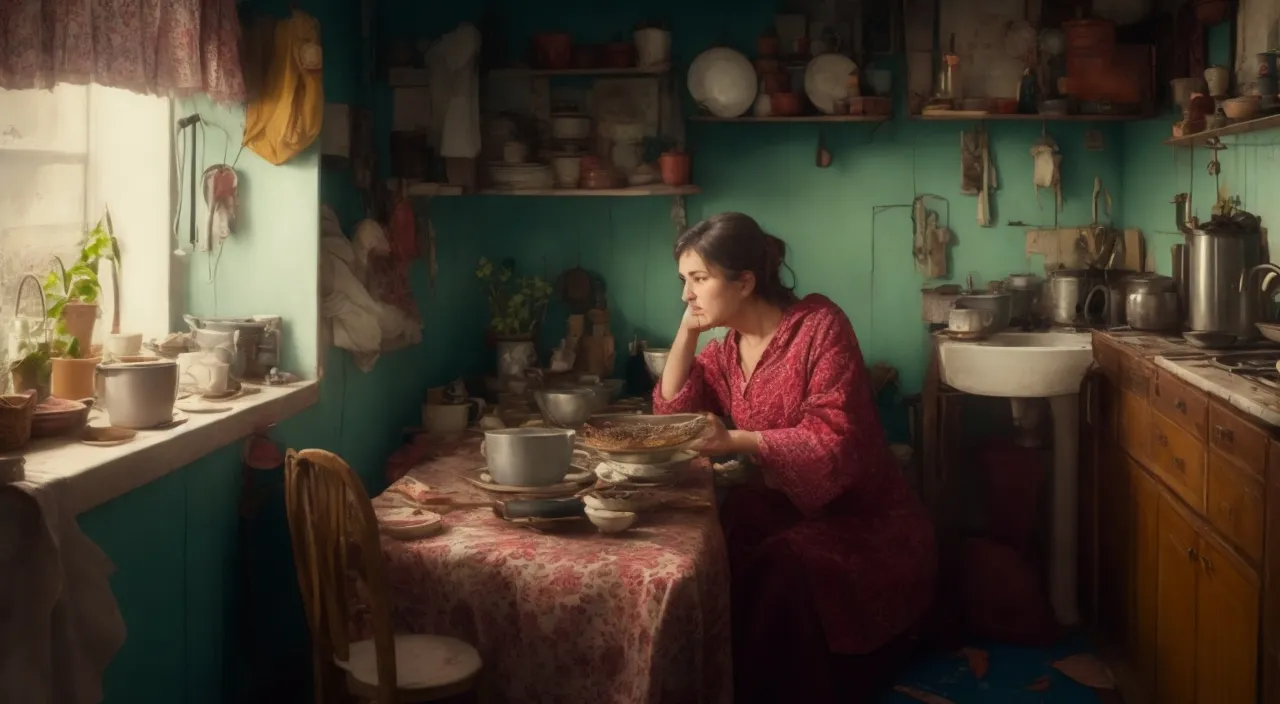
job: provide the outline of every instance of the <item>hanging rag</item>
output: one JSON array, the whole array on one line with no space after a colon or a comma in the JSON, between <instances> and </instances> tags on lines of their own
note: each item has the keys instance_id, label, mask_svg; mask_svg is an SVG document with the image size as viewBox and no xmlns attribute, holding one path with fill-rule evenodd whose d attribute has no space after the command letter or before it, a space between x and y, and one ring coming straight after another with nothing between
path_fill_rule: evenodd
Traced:
<instances>
[{"instance_id":1,"label":"hanging rag","mask_svg":"<svg viewBox=\"0 0 1280 704\"><path fill-rule=\"evenodd\" d=\"M272 48L264 54L270 57L270 65L261 91L247 107L243 144L272 164L279 166L307 148L320 134L323 120L324 100L322 81L322 54L318 22L305 12L294 10L290 19L278 23L271 38Z\"/></svg>"},{"instance_id":2,"label":"hanging rag","mask_svg":"<svg viewBox=\"0 0 1280 704\"><path fill-rule=\"evenodd\" d=\"M203 192L208 214L204 251L209 251L220 245L228 237L232 234L237 210L237 199L238 177L234 169L224 164L217 164L206 169L203 176Z\"/></svg>"},{"instance_id":3,"label":"hanging rag","mask_svg":"<svg viewBox=\"0 0 1280 704\"><path fill-rule=\"evenodd\" d=\"M979 226L988 227L993 226L993 217L991 194L998 189L998 176L990 153L989 134L984 130L980 129L961 133L962 159L962 177L961 194L978 196L977 219Z\"/></svg>"},{"instance_id":4,"label":"hanging rag","mask_svg":"<svg viewBox=\"0 0 1280 704\"><path fill-rule=\"evenodd\" d=\"M1033 183L1036 190L1037 205L1039 198L1040 189L1047 188L1053 189L1055 194L1056 212L1062 212L1062 202L1060 180L1060 166L1061 156L1053 139L1043 135L1031 148L1030 152L1033 159Z\"/></svg>"}]
</instances>

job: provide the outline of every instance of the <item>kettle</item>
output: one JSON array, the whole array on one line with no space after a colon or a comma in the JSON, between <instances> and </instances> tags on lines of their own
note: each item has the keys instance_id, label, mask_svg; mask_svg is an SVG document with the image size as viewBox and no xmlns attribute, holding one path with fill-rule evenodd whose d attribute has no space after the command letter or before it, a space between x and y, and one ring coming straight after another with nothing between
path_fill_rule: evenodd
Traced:
<instances>
[{"instance_id":1,"label":"kettle","mask_svg":"<svg viewBox=\"0 0 1280 704\"><path fill-rule=\"evenodd\" d=\"M1243 211L1236 211L1229 215L1217 215L1203 226L1189 215L1190 199L1184 192L1174 198L1176 225L1186 238L1185 272L1187 279L1187 295L1185 303L1186 327L1189 339L1220 338L1227 346L1255 339L1259 334L1255 325L1263 307L1261 286L1256 291L1252 288L1249 274L1262 264L1262 235L1259 217Z\"/></svg>"}]
</instances>

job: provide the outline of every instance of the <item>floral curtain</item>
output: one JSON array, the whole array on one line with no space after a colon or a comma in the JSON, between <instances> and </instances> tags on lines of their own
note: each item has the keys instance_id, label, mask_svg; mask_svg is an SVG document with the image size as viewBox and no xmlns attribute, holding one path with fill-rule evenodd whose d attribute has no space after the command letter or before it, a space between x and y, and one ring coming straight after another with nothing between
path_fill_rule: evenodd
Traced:
<instances>
[{"instance_id":1,"label":"floral curtain","mask_svg":"<svg viewBox=\"0 0 1280 704\"><path fill-rule=\"evenodd\" d=\"M150 94L179 96L205 92L219 102L243 101L246 92L239 54L241 32L235 0L0 0L0 89L51 88L58 83L92 83Z\"/></svg>"}]
</instances>

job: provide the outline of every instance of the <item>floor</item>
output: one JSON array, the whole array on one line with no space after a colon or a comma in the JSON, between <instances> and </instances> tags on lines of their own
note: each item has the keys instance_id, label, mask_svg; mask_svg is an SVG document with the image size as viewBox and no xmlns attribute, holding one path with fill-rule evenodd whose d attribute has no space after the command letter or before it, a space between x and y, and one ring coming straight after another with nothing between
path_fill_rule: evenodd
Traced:
<instances>
[{"instance_id":1,"label":"floor","mask_svg":"<svg viewBox=\"0 0 1280 704\"><path fill-rule=\"evenodd\" d=\"M1078 682L1054 667L1054 663L1075 655L1091 653L1084 638L1070 638L1050 648L1029 648L998 644L976 644L960 652L930 656L910 666L896 680L895 690L881 697L881 704L977 704L982 703L1019 704L1118 704L1120 698L1111 690L1097 690Z\"/></svg>"}]
</instances>

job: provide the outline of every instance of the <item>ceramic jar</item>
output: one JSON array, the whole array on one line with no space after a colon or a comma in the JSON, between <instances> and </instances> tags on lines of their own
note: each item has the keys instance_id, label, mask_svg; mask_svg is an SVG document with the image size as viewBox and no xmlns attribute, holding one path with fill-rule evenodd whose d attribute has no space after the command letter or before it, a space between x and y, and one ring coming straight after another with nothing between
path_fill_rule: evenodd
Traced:
<instances>
[{"instance_id":1,"label":"ceramic jar","mask_svg":"<svg viewBox=\"0 0 1280 704\"><path fill-rule=\"evenodd\" d=\"M1205 69L1204 77L1208 87L1209 94L1215 98L1220 98L1227 95L1230 87L1230 75L1228 69L1222 66L1212 66Z\"/></svg>"}]
</instances>

